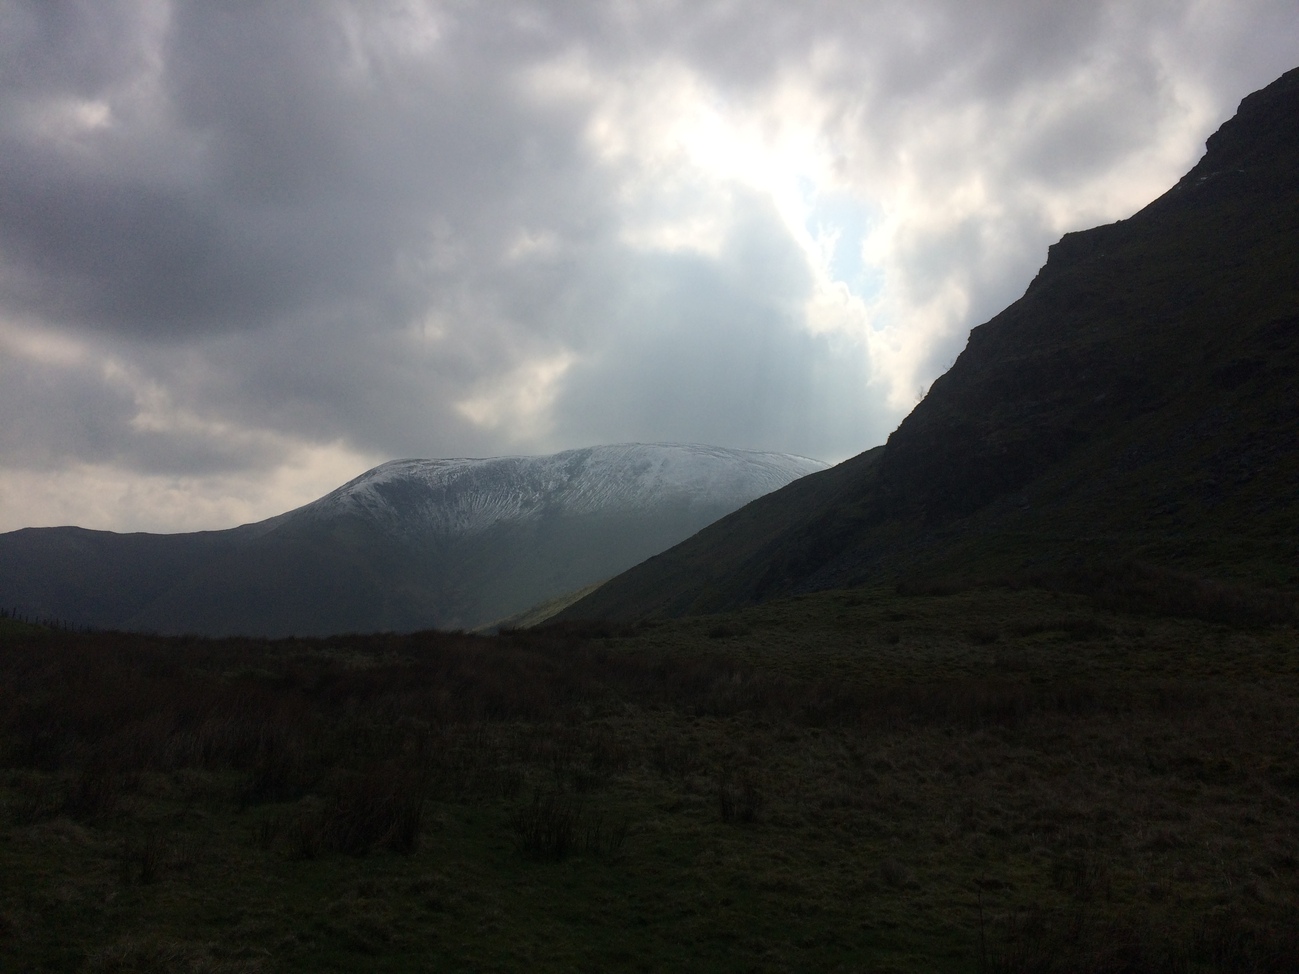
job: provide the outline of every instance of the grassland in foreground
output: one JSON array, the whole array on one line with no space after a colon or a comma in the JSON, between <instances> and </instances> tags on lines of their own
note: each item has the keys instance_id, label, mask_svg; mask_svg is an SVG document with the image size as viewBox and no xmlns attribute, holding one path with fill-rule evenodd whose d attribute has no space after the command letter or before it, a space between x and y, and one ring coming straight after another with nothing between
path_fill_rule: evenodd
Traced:
<instances>
[{"instance_id":1,"label":"grassland in foreground","mask_svg":"<svg viewBox=\"0 0 1299 974\"><path fill-rule=\"evenodd\" d=\"M10 624L0 631L0 969L35 971L598 970L1151 971L1292 971L1299 951L1299 643L1294 625L1243 617L1216 622L1102 606L1094 597L1044 589L918 587L912 595L868 589L809 596L731 615L627 628L573 627L487 637L437 633L268 642L63 633Z\"/></svg>"}]
</instances>

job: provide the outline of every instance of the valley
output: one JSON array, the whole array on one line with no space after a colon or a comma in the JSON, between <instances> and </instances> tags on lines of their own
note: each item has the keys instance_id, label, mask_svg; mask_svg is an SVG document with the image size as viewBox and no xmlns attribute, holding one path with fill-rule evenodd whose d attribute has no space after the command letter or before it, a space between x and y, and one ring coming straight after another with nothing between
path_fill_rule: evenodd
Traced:
<instances>
[{"instance_id":1,"label":"valley","mask_svg":"<svg viewBox=\"0 0 1299 974\"><path fill-rule=\"evenodd\" d=\"M1299 953L1299 385L1299 68L1246 99L1186 178L1127 221L1063 237L1021 300L972 332L967 348L887 442L832 468L804 458L643 443L483 461L393 461L296 512L222 533L117 536L63 528L0 537L0 602L77 623L63 628L0 617L0 957L6 970L114 972L674 970L1169 974L1294 971ZM511 617L493 637L462 630ZM635 525L614 516L629 496Z\"/></svg>"}]
</instances>

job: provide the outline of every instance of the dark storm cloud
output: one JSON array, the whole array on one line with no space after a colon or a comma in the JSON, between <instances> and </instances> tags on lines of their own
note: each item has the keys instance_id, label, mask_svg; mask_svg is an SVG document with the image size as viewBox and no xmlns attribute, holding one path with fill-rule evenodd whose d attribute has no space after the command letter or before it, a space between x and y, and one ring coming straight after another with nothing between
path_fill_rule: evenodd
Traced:
<instances>
[{"instance_id":1,"label":"dark storm cloud","mask_svg":"<svg viewBox=\"0 0 1299 974\"><path fill-rule=\"evenodd\" d=\"M90 131L73 147L65 140L32 137L30 126L7 124L0 149L7 161L0 190L0 239L11 296L21 309L59 320L151 339L264 327L280 318L352 303L417 300L392 279L399 259L418 255L437 221L464 246L489 247L501 221L564 207L564 195L553 183L556 151L572 167L573 133L519 102L499 64L484 62L477 35L439 45L435 57L407 64L351 63L366 51L350 50L338 6L177 4L161 42L159 71L146 104L127 104L138 113L105 132ZM54 77L33 98L68 92L83 98L112 97L114 84L130 84L115 62L93 70L74 60L67 68L76 81ZM88 62L112 52L77 42L76 53Z\"/></svg>"},{"instance_id":2,"label":"dark storm cloud","mask_svg":"<svg viewBox=\"0 0 1299 974\"><path fill-rule=\"evenodd\" d=\"M0 77L5 99L28 93L92 96L109 84L130 74L148 52L148 8L133 0L9 0L0 9Z\"/></svg>"},{"instance_id":3,"label":"dark storm cloud","mask_svg":"<svg viewBox=\"0 0 1299 974\"><path fill-rule=\"evenodd\" d=\"M601 441L674 438L841 458L880 440L976 325L1018 295L1060 231L1126 214L1193 163L1196 146L1244 94L1299 61L1299 12L1287 1L1083 4L1032 0L849 2L360 2L222 4L157 0L0 0L0 481L11 472L112 468L118 477L226 478L267 479L293 456L333 451L321 478L390 456L540 451ZM804 224L822 200L852 199L871 220L823 262ZM265 494L263 516L309 497ZM854 299L834 277L875 283ZM852 270L864 241L870 266ZM0 528L29 522L18 510Z\"/></svg>"}]
</instances>

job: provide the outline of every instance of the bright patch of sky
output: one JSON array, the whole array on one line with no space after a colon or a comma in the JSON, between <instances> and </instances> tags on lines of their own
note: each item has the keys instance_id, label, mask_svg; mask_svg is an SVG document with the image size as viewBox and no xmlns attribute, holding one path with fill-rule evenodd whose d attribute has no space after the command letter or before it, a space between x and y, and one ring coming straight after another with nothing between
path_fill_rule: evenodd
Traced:
<instances>
[{"instance_id":1,"label":"bright patch of sky","mask_svg":"<svg viewBox=\"0 0 1299 974\"><path fill-rule=\"evenodd\" d=\"M816 185L804 177L799 183L807 208L804 226L816 244L816 250L831 280L844 284L854 296L869 302L878 297L883 287L883 273L881 268L868 263L863 251L867 238L878 221L878 212L861 200L842 192L818 193Z\"/></svg>"}]
</instances>

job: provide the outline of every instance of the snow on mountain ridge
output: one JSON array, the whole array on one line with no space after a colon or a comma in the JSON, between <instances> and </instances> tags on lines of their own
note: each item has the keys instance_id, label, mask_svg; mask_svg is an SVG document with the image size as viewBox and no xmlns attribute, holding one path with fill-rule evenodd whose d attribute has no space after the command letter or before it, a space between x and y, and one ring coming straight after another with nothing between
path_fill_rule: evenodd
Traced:
<instances>
[{"instance_id":1,"label":"snow on mountain ridge","mask_svg":"<svg viewBox=\"0 0 1299 974\"><path fill-rule=\"evenodd\" d=\"M294 514L326 519L347 515L361 516L403 533L415 528L454 535L478 532L500 521L531 519L545 514L574 515L621 512L678 504L694 507L738 507L793 480L828 466L820 461L785 454L742 451L698 445L656 444L624 444L571 450L548 456L519 456L476 459L404 459L382 463Z\"/></svg>"}]
</instances>

